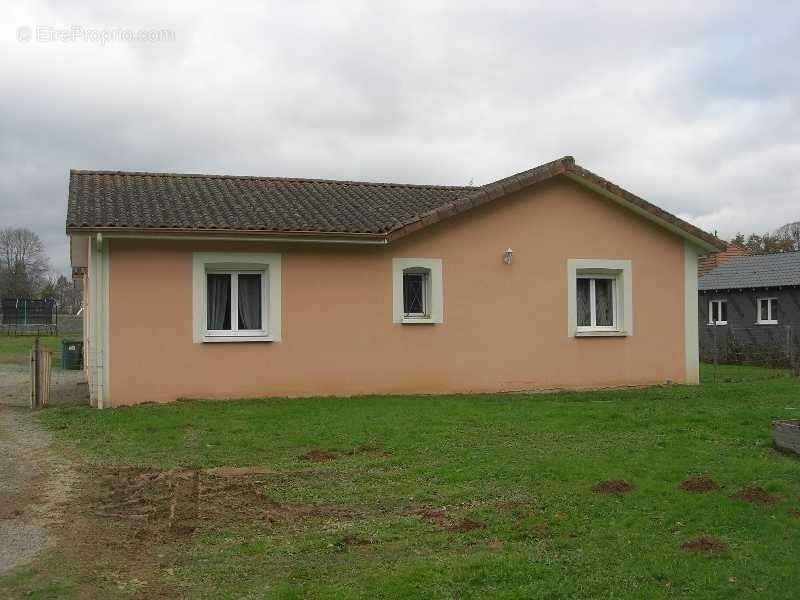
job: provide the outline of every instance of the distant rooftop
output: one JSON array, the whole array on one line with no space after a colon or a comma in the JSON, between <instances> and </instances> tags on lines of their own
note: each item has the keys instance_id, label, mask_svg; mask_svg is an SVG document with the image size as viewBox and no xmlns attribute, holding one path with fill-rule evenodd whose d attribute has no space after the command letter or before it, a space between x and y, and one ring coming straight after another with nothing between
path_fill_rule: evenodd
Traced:
<instances>
[{"instance_id":1,"label":"distant rooftop","mask_svg":"<svg viewBox=\"0 0 800 600\"><path fill-rule=\"evenodd\" d=\"M698 289L705 290L775 287L792 286L800 286L800 252L785 252L787 253L746 256L732 258L698 280Z\"/></svg>"}]
</instances>

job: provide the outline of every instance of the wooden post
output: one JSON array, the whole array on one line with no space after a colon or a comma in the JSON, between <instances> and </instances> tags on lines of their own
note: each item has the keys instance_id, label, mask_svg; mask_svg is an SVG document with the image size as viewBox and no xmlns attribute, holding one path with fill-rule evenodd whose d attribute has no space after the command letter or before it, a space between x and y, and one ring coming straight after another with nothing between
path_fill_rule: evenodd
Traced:
<instances>
[{"instance_id":1,"label":"wooden post","mask_svg":"<svg viewBox=\"0 0 800 600\"><path fill-rule=\"evenodd\" d=\"M39 359L39 339L37 335L35 339L34 348L31 357L31 394L30 407L33 409L38 407L39 403L39 367L38 363Z\"/></svg>"},{"instance_id":2,"label":"wooden post","mask_svg":"<svg viewBox=\"0 0 800 600\"><path fill-rule=\"evenodd\" d=\"M50 350L44 349L39 351L39 356L37 360L37 364L39 371L39 383L38 387L39 395L39 406L44 407L49 405L49 394L51 385L51 375L52 353Z\"/></svg>"},{"instance_id":3,"label":"wooden post","mask_svg":"<svg viewBox=\"0 0 800 600\"><path fill-rule=\"evenodd\" d=\"M32 409L45 406L49 403L49 396L51 376L52 353L48 350L40 348L39 340L36 336L33 350L31 352L31 384L30 407Z\"/></svg>"}]
</instances>

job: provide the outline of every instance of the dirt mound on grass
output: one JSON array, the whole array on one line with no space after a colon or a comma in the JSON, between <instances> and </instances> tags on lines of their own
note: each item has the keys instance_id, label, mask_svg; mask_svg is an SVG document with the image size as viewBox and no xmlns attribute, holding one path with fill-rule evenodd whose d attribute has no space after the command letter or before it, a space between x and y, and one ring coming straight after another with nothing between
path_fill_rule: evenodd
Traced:
<instances>
[{"instance_id":1,"label":"dirt mound on grass","mask_svg":"<svg viewBox=\"0 0 800 600\"><path fill-rule=\"evenodd\" d=\"M591 490L595 493L618 494L623 494L631 492L634 488L633 485L623 480L608 480L606 481L602 481L596 484Z\"/></svg>"},{"instance_id":2,"label":"dirt mound on grass","mask_svg":"<svg viewBox=\"0 0 800 600\"><path fill-rule=\"evenodd\" d=\"M771 494L761 487L753 487L749 488L743 488L731 496L732 498L758 504L773 504L779 501L778 497Z\"/></svg>"},{"instance_id":3,"label":"dirt mound on grass","mask_svg":"<svg viewBox=\"0 0 800 600\"><path fill-rule=\"evenodd\" d=\"M722 552L728 550L728 545L724 542L712 536L707 535L703 535L699 537L688 541L683 544L681 548L688 551L697 552L709 552L707 553Z\"/></svg>"},{"instance_id":4,"label":"dirt mound on grass","mask_svg":"<svg viewBox=\"0 0 800 600\"><path fill-rule=\"evenodd\" d=\"M721 486L714 480L708 477L702 476L692 476L683 481L679 486L680 489L687 492L696 493L703 493L718 490Z\"/></svg>"},{"instance_id":5,"label":"dirt mound on grass","mask_svg":"<svg viewBox=\"0 0 800 600\"><path fill-rule=\"evenodd\" d=\"M334 452L315 449L310 451L306 453L300 457L306 460L316 462L321 461L338 459L338 455Z\"/></svg>"},{"instance_id":6,"label":"dirt mound on grass","mask_svg":"<svg viewBox=\"0 0 800 600\"><path fill-rule=\"evenodd\" d=\"M91 469L91 475L97 482L89 508L94 515L131 528L133 538L160 538L189 535L198 529L209 530L256 521L265 521L272 524L319 516L342 517L355 516L352 509L337 505L277 502L267 494L266 476L259 467L222 467L204 470L181 468L166 470L136 467L104 467Z\"/></svg>"}]
</instances>

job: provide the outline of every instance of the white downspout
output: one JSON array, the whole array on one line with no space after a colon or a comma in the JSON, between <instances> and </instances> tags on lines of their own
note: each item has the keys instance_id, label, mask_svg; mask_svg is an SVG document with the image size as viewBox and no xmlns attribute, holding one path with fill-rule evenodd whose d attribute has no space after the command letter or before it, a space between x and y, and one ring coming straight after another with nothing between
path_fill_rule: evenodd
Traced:
<instances>
[{"instance_id":1,"label":"white downspout","mask_svg":"<svg viewBox=\"0 0 800 600\"><path fill-rule=\"evenodd\" d=\"M107 317L108 313L107 300L107 245L105 248L102 233L97 233L95 240L95 246L93 255L94 279L93 292L94 313L93 326L93 340L94 380L97 402L97 408L102 409L108 407L106 386L107 376L107 354L106 350L107 342Z\"/></svg>"}]
</instances>

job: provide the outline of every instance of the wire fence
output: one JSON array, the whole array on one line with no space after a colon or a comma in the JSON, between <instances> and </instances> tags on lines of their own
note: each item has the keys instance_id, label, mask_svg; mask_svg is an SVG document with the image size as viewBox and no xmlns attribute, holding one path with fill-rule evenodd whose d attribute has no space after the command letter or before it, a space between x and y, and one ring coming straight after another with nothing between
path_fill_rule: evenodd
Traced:
<instances>
[{"instance_id":1,"label":"wire fence","mask_svg":"<svg viewBox=\"0 0 800 600\"><path fill-rule=\"evenodd\" d=\"M48 335L57 334L58 327L57 304L51 300L46 300L22 298L3 298L0 302L0 331L6 335Z\"/></svg>"},{"instance_id":2,"label":"wire fence","mask_svg":"<svg viewBox=\"0 0 800 600\"><path fill-rule=\"evenodd\" d=\"M730 325L720 326L710 325L702 328L700 339L700 357L703 362L711 363L716 367L721 364L729 364L746 365L788 370L792 375L800 376L800 327L795 324L782 325L734 326ZM714 368L715 378L718 370Z\"/></svg>"}]
</instances>

